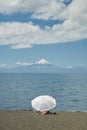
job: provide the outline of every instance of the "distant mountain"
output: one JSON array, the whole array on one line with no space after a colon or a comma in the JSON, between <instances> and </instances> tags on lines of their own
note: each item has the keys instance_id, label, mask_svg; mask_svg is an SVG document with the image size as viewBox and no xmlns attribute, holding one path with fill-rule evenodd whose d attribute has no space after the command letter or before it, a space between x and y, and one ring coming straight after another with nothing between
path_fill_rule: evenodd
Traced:
<instances>
[{"instance_id":1,"label":"distant mountain","mask_svg":"<svg viewBox=\"0 0 87 130\"><path fill-rule=\"evenodd\" d=\"M54 65L50 64L31 64L33 65L25 66L17 66L9 68L4 68L0 70L1 74L2 72L6 73L4 72L9 73L87 73L87 68L83 67L78 67L68 68L58 67Z\"/></svg>"},{"instance_id":2,"label":"distant mountain","mask_svg":"<svg viewBox=\"0 0 87 130\"><path fill-rule=\"evenodd\" d=\"M84 66L80 67L66 66L68 67L59 67L50 63L49 61L43 58L39 60L38 61L33 63L27 62L16 62L16 63L12 65L4 64L0 64L0 73L87 73L87 67Z\"/></svg>"}]
</instances>

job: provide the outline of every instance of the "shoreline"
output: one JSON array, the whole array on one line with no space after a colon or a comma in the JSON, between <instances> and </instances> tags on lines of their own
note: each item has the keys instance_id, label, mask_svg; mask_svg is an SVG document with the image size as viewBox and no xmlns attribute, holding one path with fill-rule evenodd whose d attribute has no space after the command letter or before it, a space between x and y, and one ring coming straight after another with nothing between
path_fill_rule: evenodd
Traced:
<instances>
[{"instance_id":1,"label":"shoreline","mask_svg":"<svg viewBox=\"0 0 87 130\"><path fill-rule=\"evenodd\" d=\"M58 111L56 115L40 115L35 112L36 111L28 110L18 110L14 111L6 110L0 110L0 130L46 130L44 129L49 130L87 130L87 112L79 112L81 111L74 112Z\"/></svg>"},{"instance_id":2,"label":"shoreline","mask_svg":"<svg viewBox=\"0 0 87 130\"><path fill-rule=\"evenodd\" d=\"M31 109L15 109L17 110L11 109L0 109L0 113L2 111L13 112L20 111L24 111L35 112L37 110ZM86 111L74 110L71 111L70 109L70 111L66 110L49 110L52 112L57 112L55 113L63 112L67 112L65 113L72 112L79 112L86 113L87 111L86 109Z\"/></svg>"}]
</instances>

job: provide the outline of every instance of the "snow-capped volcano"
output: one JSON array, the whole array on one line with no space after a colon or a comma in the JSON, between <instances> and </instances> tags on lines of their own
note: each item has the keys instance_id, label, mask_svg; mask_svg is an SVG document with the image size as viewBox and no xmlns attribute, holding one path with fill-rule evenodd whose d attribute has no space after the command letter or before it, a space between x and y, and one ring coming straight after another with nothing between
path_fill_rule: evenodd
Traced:
<instances>
[{"instance_id":1,"label":"snow-capped volcano","mask_svg":"<svg viewBox=\"0 0 87 130\"><path fill-rule=\"evenodd\" d=\"M46 65L50 64L47 60L43 59L42 59L38 61L34 64L41 65Z\"/></svg>"}]
</instances>

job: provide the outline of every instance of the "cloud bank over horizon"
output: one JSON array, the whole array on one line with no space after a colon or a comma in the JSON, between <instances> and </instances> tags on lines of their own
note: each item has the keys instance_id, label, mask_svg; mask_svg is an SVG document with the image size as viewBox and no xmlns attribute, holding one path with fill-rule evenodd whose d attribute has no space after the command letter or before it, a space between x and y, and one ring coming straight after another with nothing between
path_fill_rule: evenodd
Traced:
<instances>
[{"instance_id":1,"label":"cloud bank over horizon","mask_svg":"<svg viewBox=\"0 0 87 130\"><path fill-rule=\"evenodd\" d=\"M52 67L50 68L60 68L61 70L61 68L69 70L68 69L78 68L82 68L87 69L87 66L84 64L80 64L77 66L68 65L66 66L61 66L63 67L53 64L55 63L50 63L49 61L44 58L40 59L38 61L34 62L27 62L23 61L25 62L21 61L23 62L19 61L18 61L13 64L4 64L6 63L0 64L0 69L2 69L2 70L7 68L8 69L16 68L20 67L18 68L22 67L26 68L26 67L30 68L28 67L32 68L30 67L36 68L41 67L42 68L46 67L45 68L47 67L48 68Z\"/></svg>"},{"instance_id":2,"label":"cloud bank over horizon","mask_svg":"<svg viewBox=\"0 0 87 130\"><path fill-rule=\"evenodd\" d=\"M23 66L25 67L29 66L27 67L35 66L33 67L38 66L44 66L48 65L46 66L51 65L49 61L43 58L35 62L30 63L32 62L23 62L19 61L13 64L7 64L3 63L5 64L0 64L0 68L11 68Z\"/></svg>"},{"instance_id":3,"label":"cloud bank over horizon","mask_svg":"<svg viewBox=\"0 0 87 130\"><path fill-rule=\"evenodd\" d=\"M60 0L43 0L45 1L39 0L35 0L35 2L34 2L31 0L18 0L12 1L14 0L10 0L4 1L6 0L1 0L0 3L0 14L2 14L4 16L11 15L15 13L20 13L29 15L29 21L26 22L12 21L13 22L9 21L5 22L1 21L0 24L0 45L10 45L12 49L30 48L35 45L47 44L62 43L80 40L85 39L87 38L87 1L85 0ZM61 21L63 22L57 22L55 25L55 21L51 27L49 24L44 26L44 28L41 28L39 21L39 20L45 22L43 21L48 21L50 22L51 20L56 21L54 20ZM33 23L32 18L35 22L35 20L38 20L38 23L36 24Z\"/></svg>"}]
</instances>

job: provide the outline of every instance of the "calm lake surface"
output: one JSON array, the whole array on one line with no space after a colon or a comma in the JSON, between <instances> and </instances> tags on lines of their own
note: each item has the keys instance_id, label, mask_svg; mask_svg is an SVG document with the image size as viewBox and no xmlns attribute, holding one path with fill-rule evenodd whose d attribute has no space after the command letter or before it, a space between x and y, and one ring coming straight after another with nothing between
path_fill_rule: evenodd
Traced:
<instances>
[{"instance_id":1,"label":"calm lake surface","mask_svg":"<svg viewBox=\"0 0 87 130\"><path fill-rule=\"evenodd\" d=\"M56 74L48 73L50 74L38 73L39 74L33 73L0 73L0 109L7 110L30 110L32 109L31 104L31 100L37 96L42 95L49 95L53 96L56 100L57 102L57 106L52 110L59 111L87 111L87 74Z\"/></svg>"}]
</instances>

